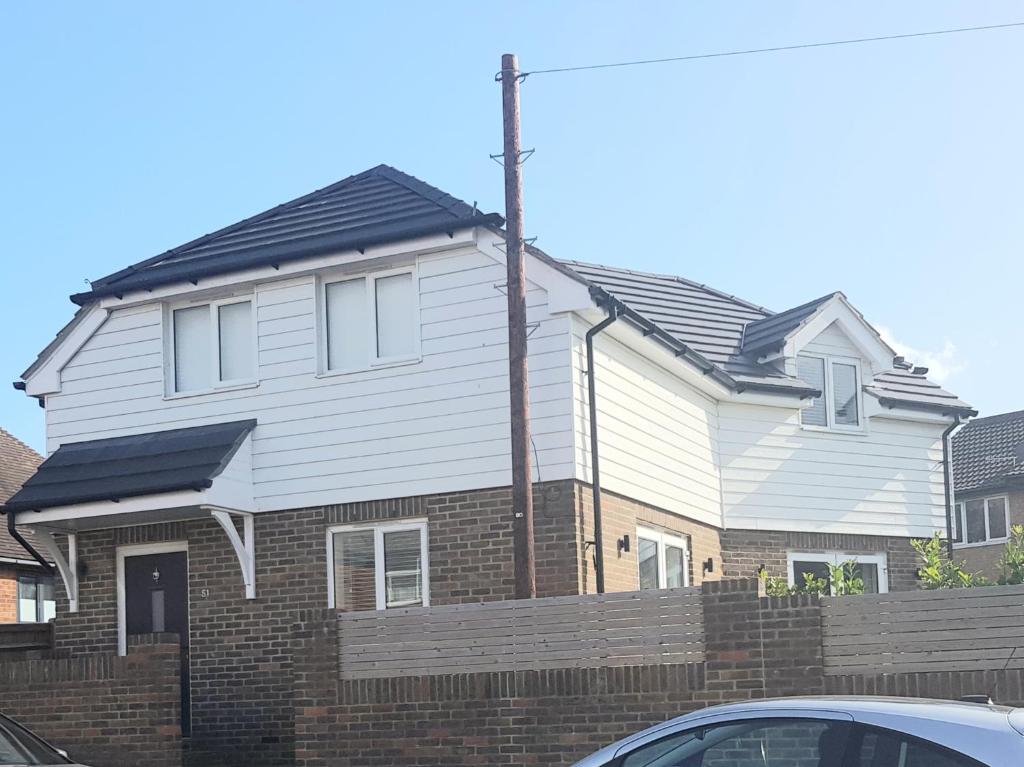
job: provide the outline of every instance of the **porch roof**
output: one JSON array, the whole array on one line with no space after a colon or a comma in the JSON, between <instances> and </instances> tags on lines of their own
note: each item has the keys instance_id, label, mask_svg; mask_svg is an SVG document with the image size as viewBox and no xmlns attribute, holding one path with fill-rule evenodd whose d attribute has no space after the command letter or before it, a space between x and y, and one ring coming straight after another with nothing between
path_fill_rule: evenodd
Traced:
<instances>
[{"instance_id":1,"label":"porch roof","mask_svg":"<svg viewBox=\"0 0 1024 767\"><path fill-rule=\"evenodd\" d=\"M245 420L66 444L60 447L40 465L37 471L3 507L4 512L32 511L103 501L114 501L186 490L202 491L213 486L213 479L222 473L255 426L256 420Z\"/></svg>"}]
</instances>

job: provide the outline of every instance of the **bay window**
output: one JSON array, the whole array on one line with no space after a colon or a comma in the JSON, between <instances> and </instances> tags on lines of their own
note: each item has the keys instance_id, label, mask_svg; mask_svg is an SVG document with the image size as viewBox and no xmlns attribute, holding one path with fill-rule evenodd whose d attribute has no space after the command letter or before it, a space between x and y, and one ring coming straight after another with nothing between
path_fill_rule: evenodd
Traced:
<instances>
[{"instance_id":1,"label":"bay window","mask_svg":"<svg viewBox=\"0 0 1024 767\"><path fill-rule=\"evenodd\" d=\"M821 391L821 395L813 399L810 405L801 410L801 422L803 426L840 429L857 429L861 427L860 367L857 361L852 359L802 354L797 356L798 378Z\"/></svg>"},{"instance_id":2,"label":"bay window","mask_svg":"<svg viewBox=\"0 0 1024 767\"><path fill-rule=\"evenodd\" d=\"M414 360L419 354L418 290L415 274L408 269L325 282L322 289L322 318L321 372L344 372L365 369L377 365Z\"/></svg>"},{"instance_id":3,"label":"bay window","mask_svg":"<svg viewBox=\"0 0 1024 767\"><path fill-rule=\"evenodd\" d=\"M328 532L328 561L331 567L329 582L329 606L344 611L381 610L392 608L429 605L426 522L411 522L369 526L345 526L331 528Z\"/></svg>"},{"instance_id":4,"label":"bay window","mask_svg":"<svg viewBox=\"0 0 1024 767\"><path fill-rule=\"evenodd\" d=\"M170 393L195 393L226 386L250 383L255 380L256 344L252 300L234 298L197 305L175 308L170 311L170 337L169 349L171 357L169 388Z\"/></svg>"}]
</instances>

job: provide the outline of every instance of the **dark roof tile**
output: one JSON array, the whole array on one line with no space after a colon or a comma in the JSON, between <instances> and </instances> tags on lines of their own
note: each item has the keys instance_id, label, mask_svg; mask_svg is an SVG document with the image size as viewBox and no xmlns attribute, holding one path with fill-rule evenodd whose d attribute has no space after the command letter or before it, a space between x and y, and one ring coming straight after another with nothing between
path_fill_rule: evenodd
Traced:
<instances>
[{"instance_id":1,"label":"dark roof tile","mask_svg":"<svg viewBox=\"0 0 1024 767\"><path fill-rule=\"evenodd\" d=\"M1024 486L1024 411L1016 411L973 420L953 435L952 445L954 486L957 493L987 490L997 490L1011 485Z\"/></svg>"},{"instance_id":2,"label":"dark roof tile","mask_svg":"<svg viewBox=\"0 0 1024 767\"><path fill-rule=\"evenodd\" d=\"M42 456L5 430L0 427L0 505L17 492L28 478L32 475L43 460ZM31 555L7 533L6 519L0 519L0 560L11 559L28 562L32 560ZM25 534L27 538L31 539L30 534Z\"/></svg>"}]
</instances>

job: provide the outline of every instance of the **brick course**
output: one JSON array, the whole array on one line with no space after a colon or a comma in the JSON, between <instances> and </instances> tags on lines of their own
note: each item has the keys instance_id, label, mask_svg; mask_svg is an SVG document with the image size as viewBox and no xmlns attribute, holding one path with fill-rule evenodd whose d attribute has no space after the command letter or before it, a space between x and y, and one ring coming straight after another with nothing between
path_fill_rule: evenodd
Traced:
<instances>
[{"instance_id":1,"label":"brick course","mask_svg":"<svg viewBox=\"0 0 1024 767\"><path fill-rule=\"evenodd\" d=\"M175 635L149 635L133 640L126 657L83 655L74 658L0 661L0 688L4 691L0 711L14 718L82 762L110 767L179 767L182 763L182 744L180 728L179 647Z\"/></svg>"},{"instance_id":2,"label":"brick course","mask_svg":"<svg viewBox=\"0 0 1024 767\"><path fill-rule=\"evenodd\" d=\"M0 623L16 623L18 619L17 588L17 571L12 568L0 568Z\"/></svg>"},{"instance_id":3,"label":"brick course","mask_svg":"<svg viewBox=\"0 0 1024 767\"><path fill-rule=\"evenodd\" d=\"M844 534L749 530L732 529L720 531L724 578L749 578L755 575L762 563L769 575L787 578L787 551L826 552L837 551L854 554L884 553L887 557L890 592L918 589L917 572L919 563L908 538Z\"/></svg>"}]
</instances>

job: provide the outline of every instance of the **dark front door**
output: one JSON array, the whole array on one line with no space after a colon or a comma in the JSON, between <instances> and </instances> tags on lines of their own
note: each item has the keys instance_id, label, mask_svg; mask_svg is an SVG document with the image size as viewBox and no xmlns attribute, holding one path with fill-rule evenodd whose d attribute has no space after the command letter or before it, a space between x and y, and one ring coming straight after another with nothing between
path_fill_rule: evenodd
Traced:
<instances>
[{"instance_id":1,"label":"dark front door","mask_svg":"<svg viewBox=\"0 0 1024 767\"><path fill-rule=\"evenodd\" d=\"M124 561L125 593L125 622L127 635L167 632L175 633L180 637L182 662L181 679L182 703L182 733L188 736L190 728L188 585L187 556L185 552L166 553L125 557Z\"/></svg>"}]
</instances>

